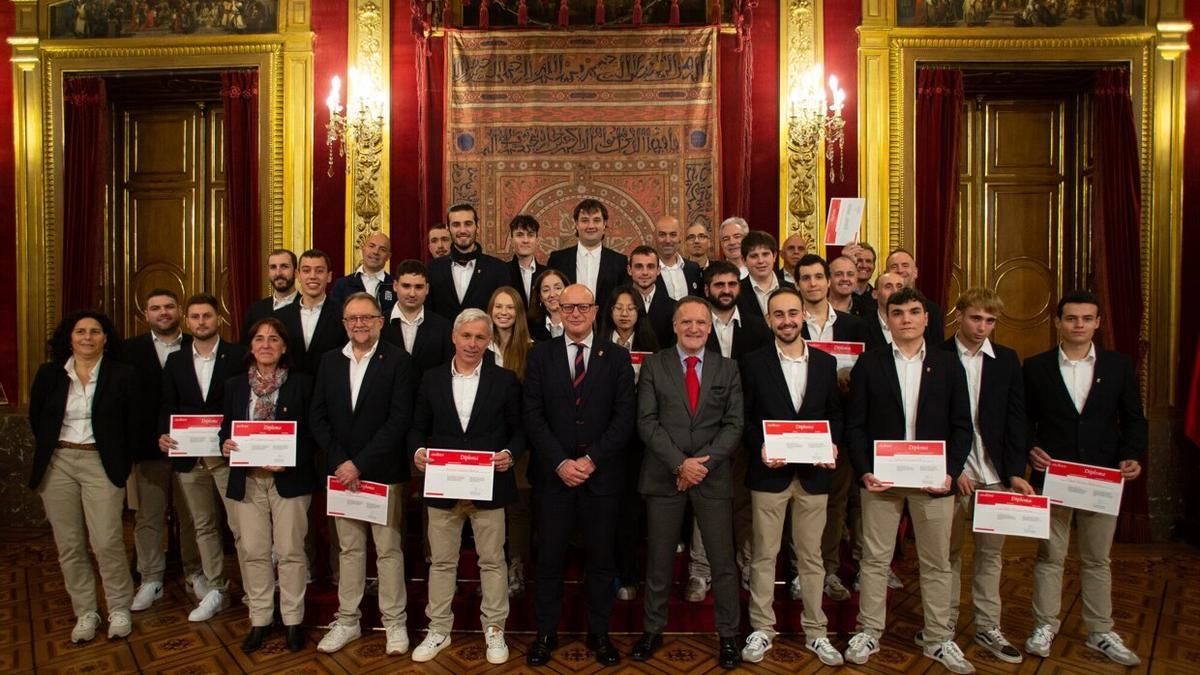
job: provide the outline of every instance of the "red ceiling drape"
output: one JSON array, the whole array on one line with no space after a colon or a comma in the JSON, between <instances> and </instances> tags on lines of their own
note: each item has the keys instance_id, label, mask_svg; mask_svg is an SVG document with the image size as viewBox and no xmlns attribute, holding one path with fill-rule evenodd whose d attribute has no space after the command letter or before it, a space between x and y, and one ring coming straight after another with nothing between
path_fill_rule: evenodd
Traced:
<instances>
[{"instance_id":1,"label":"red ceiling drape","mask_svg":"<svg viewBox=\"0 0 1200 675\"><path fill-rule=\"evenodd\" d=\"M64 80L64 163L63 260L62 307L64 313L83 308L97 308L101 303L101 260L104 220L103 210L108 147L107 98L104 79L97 77L69 77Z\"/></svg>"},{"instance_id":2,"label":"red ceiling drape","mask_svg":"<svg viewBox=\"0 0 1200 675\"><path fill-rule=\"evenodd\" d=\"M223 73L221 95L225 110L223 135L226 172L225 214L227 257L229 276L230 321L233 335L241 334L240 322L247 308L260 294L260 272L263 266L259 250L260 230L258 116L258 75L256 71L231 71Z\"/></svg>"},{"instance_id":3,"label":"red ceiling drape","mask_svg":"<svg viewBox=\"0 0 1200 675\"><path fill-rule=\"evenodd\" d=\"M955 69L930 68L918 70L917 101L915 219L916 259L921 271L918 282L922 291L939 306L946 307L952 257L956 234L956 216L959 174L959 148L961 132L961 111L963 99L963 81L961 71Z\"/></svg>"}]
</instances>

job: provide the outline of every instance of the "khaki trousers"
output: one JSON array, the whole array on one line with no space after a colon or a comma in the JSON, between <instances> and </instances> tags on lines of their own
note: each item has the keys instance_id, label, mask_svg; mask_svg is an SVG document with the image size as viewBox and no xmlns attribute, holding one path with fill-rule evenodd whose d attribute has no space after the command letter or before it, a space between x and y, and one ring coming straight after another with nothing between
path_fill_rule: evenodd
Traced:
<instances>
[{"instance_id":1,"label":"khaki trousers","mask_svg":"<svg viewBox=\"0 0 1200 675\"><path fill-rule=\"evenodd\" d=\"M231 502L231 521L236 516L241 535L236 537L244 591L246 596L252 626L263 627L272 624L275 574L272 563L272 549L278 555L279 599L281 619L286 626L302 624L305 611L304 601L307 579L307 560L304 548L305 535L308 529L307 511L312 495L284 498L277 492L273 475L263 470L249 470L246 476L244 500Z\"/></svg>"},{"instance_id":2,"label":"khaki trousers","mask_svg":"<svg viewBox=\"0 0 1200 675\"><path fill-rule=\"evenodd\" d=\"M1034 569L1032 609L1037 623L1047 625L1055 632L1059 632L1064 562L1069 548L1071 522L1074 517L1078 537L1077 544L1080 561L1081 594L1083 603L1082 618L1087 632L1109 632L1113 626L1111 596L1111 572L1109 555L1118 519L1114 516L1056 505L1051 505L1050 539L1040 542Z\"/></svg>"},{"instance_id":3,"label":"khaki trousers","mask_svg":"<svg viewBox=\"0 0 1200 675\"><path fill-rule=\"evenodd\" d=\"M896 534L906 501L912 519L918 552L920 589L924 616L924 635L927 642L944 642L952 639L950 604L952 573L949 562L949 546L954 506L954 497L935 497L916 489L906 488L893 488L873 494L864 488L860 492L862 507L863 533L863 552L860 575L860 604L859 623L864 631L878 637L883 634L886 620L887 578L896 543Z\"/></svg>"},{"instance_id":4,"label":"khaki trousers","mask_svg":"<svg viewBox=\"0 0 1200 675\"><path fill-rule=\"evenodd\" d=\"M360 606L366 583L366 547L368 535L373 537L377 555L378 589L378 601L384 627L405 626L407 597L404 576L403 533L401 525L402 513L402 484L389 485L388 525L381 525L340 517L334 519L340 548L338 589L339 607L336 620L341 624L357 625L361 616Z\"/></svg>"},{"instance_id":5,"label":"khaki trousers","mask_svg":"<svg viewBox=\"0 0 1200 675\"><path fill-rule=\"evenodd\" d=\"M134 533L137 558L137 568L143 584L149 582L163 582L166 565L164 530L166 514L169 503L170 485L174 475L170 461L164 458L144 461L136 463L133 470L138 497L138 508L136 512ZM178 517L180 550L185 578L203 571L191 514L183 498L175 498L175 506ZM176 481L176 493L181 492Z\"/></svg>"},{"instance_id":6,"label":"khaki trousers","mask_svg":"<svg viewBox=\"0 0 1200 675\"><path fill-rule=\"evenodd\" d=\"M853 552L855 559L861 558L861 513L853 468L848 458L838 462L833 476L828 497L827 514L821 543L825 574L836 574L840 566L840 546L845 537L848 522L853 534Z\"/></svg>"},{"instance_id":7,"label":"khaki trousers","mask_svg":"<svg viewBox=\"0 0 1200 675\"><path fill-rule=\"evenodd\" d=\"M85 613L98 611L94 574L88 550L89 541L97 559L109 613L116 611L128 612L133 598L134 590L123 538L122 518L125 490L113 485L105 472L97 451L60 448L54 450L48 468L38 489L48 519L52 527L65 587L71 598L75 617L82 617Z\"/></svg>"},{"instance_id":8,"label":"khaki trousers","mask_svg":"<svg viewBox=\"0 0 1200 675\"><path fill-rule=\"evenodd\" d=\"M214 486L224 504L228 522L236 545L240 536L234 501L226 499L229 471L228 461L222 457L201 457L190 472L176 474L187 509L191 514L203 572L210 587L222 591L227 590L228 580L224 572L224 551L222 543L221 508L215 497Z\"/></svg>"},{"instance_id":9,"label":"khaki trousers","mask_svg":"<svg viewBox=\"0 0 1200 675\"><path fill-rule=\"evenodd\" d=\"M749 616L751 629L762 631L774 638L776 617L773 608L776 566L785 520L790 509L791 521L791 546L795 553L803 604L802 623L807 641L826 637L827 620L822 608L824 569L821 556L821 534L824 530L827 504L827 496L806 493L798 478L794 477L787 489L779 493L751 491L753 514L752 556L750 566L750 593Z\"/></svg>"},{"instance_id":10,"label":"khaki trousers","mask_svg":"<svg viewBox=\"0 0 1200 675\"><path fill-rule=\"evenodd\" d=\"M507 574L504 553L505 531L505 512L503 508L477 510L472 502L463 500L450 509L427 507L428 535L431 551L428 585L429 598L426 610L430 630L449 635L453 628L452 602L455 594L463 526L464 521L469 520L473 531L478 562L482 594L480 622L483 628L493 625L503 628L509 613Z\"/></svg>"},{"instance_id":11,"label":"khaki trousers","mask_svg":"<svg viewBox=\"0 0 1200 675\"><path fill-rule=\"evenodd\" d=\"M1000 586L1002 571L1002 556L1005 536L980 532L972 532L974 547L972 587L972 603L975 610L974 621L977 632L1001 626L1001 609ZM958 621L961 590L961 569L963 545L973 519L974 497L961 495L954 498L956 502L951 532L950 547L950 562L952 571L950 615L953 623ZM975 490L1007 491L1002 483L989 484L976 483Z\"/></svg>"},{"instance_id":12,"label":"khaki trousers","mask_svg":"<svg viewBox=\"0 0 1200 675\"><path fill-rule=\"evenodd\" d=\"M752 513L750 492L745 483L748 461L747 453L739 446L732 457L733 504L733 534L735 550L735 560L739 563L739 567L744 567L750 559L752 544ZM700 526L694 515L688 569L688 576L710 580L712 575L707 553L702 539Z\"/></svg>"}]
</instances>

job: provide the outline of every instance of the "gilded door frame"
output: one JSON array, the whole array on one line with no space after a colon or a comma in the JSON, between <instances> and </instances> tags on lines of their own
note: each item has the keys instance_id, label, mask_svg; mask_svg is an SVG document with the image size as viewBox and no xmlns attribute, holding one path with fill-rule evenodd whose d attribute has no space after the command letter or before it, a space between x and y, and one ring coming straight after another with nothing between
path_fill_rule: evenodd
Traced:
<instances>
[{"instance_id":1,"label":"gilded door frame","mask_svg":"<svg viewBox=\"0 0 1200 675\"><path fill-rule=\"evenodd\" d=\"M12 48L17 250L17 292L19 387L21 404L27 403L29 383L43 359L41 347L61 317L60 292L62 249L63 114L62 77L72 73L230 68L256 68L259 74L260 128L260 208L263 251L282 246L302 251L311 240L313 77L313 35L309 29L311 0L279 2L279 33L257 35L61 40L47 40L46 3L35 0L12 0L17 25L9 42Z\"/></svg>"}]
</instances>

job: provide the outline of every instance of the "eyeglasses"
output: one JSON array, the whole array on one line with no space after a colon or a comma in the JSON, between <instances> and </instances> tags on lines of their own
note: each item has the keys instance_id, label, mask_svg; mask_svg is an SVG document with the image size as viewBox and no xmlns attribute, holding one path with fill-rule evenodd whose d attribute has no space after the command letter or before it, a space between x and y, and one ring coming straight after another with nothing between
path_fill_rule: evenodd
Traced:
<instances>
[{"instance_id":1,"label":"eyeglasses","mask_svg":"<svg viewBox=\"0 0 1200 675\"><path fill-rule=\"evenodd\" d=\"M560 304L560 311L564 314L571 314L577 311L580 313L586 313L596 306L594 303L581 303L577 304Z\"/></svg>"},{"instance_id":2,"label":"eyeglasses","mask_svg":"<svg viewBox=\"0 0 1200 675\"><path fill-rule=\"evenodd\" d=\"M377 319L381 319L382 315L358 315L354 316L348 316L343 318L343 322L348 325L359 324L368 324Z\"/></svg>"}]
</instances>

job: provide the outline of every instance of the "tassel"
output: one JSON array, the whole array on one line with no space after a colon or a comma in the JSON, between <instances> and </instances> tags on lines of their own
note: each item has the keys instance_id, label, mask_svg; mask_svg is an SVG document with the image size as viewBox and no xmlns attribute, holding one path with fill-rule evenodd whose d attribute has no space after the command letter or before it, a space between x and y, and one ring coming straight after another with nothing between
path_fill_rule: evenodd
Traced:
<instances>
[{"instance_id":1,"label":"tassel","mask_svg":"<svg viewBox=\"0 0 1200 675\"><path fill-rule=\"evenodd\" d=\"M635 0L632 12L632 24L639 27L642 23L643 17L643 12L641 0Z\"/></svg>"},{"instance_id":2,"label":"tassel","mask_svg":"<svg viewBox=\"0 0 1200 675\"><path fill-rule=\"evenodd\" d=\"M602 26L605 22L605 9L604 0L597 0L595 8L595 24L598 26Z\"/></svg>"},{"instance_id":3,"label":"tassel","mask_svg":"<svg viewBox=\"0 0 1200 675\"><path fill-rule=\"evenodd\" d=\"M560 27L567 27L569 24L569 9L567 4L567 0L561 0L560 3L558 15L558 23Z\"/></svg>"},{"instance_id":4,"label":"tassel","mask_svg":"<svg viewBox=\"0 0 1200 675\"><path fill-rule=\"evenodd\" d=\"M528 12L526 0L520 0L518 7L517 16L518 25L523 27L527 25L528 21Z\"/></svg>"},{"instance_id":5,"label":"tassel","mask_svg":"<svg viewBox=\"0 0 1200 675\"><path fill-rule=\"evenodd\" d=\"M670 8L669 23L671 25L676 26L680 24L680 10L678 0L672 0Z\"/></svg>"},{"instance_id":6,"label":"tassel","mask_svg":"<svg viewBox=\"0 0 1200 675\"><path fill-rule=\"evenodd\" d=\"M481 0L480 5L478 26L482 29L486 29L489 28L489 19L490 21L488 6L490 1L486 0Z\"/></svg>"},{"instance_id":7,"label":"tassel","mask_svg":"<svg viewBox=\"0 0 1200 675\"><path fill-rule=\"evenodd\" d=\"M449 0L444 0L444 4L442 16L442 20L443 28L448 29L453 28L453 19L452 2Z\"/></svg>"}]
</instances>

